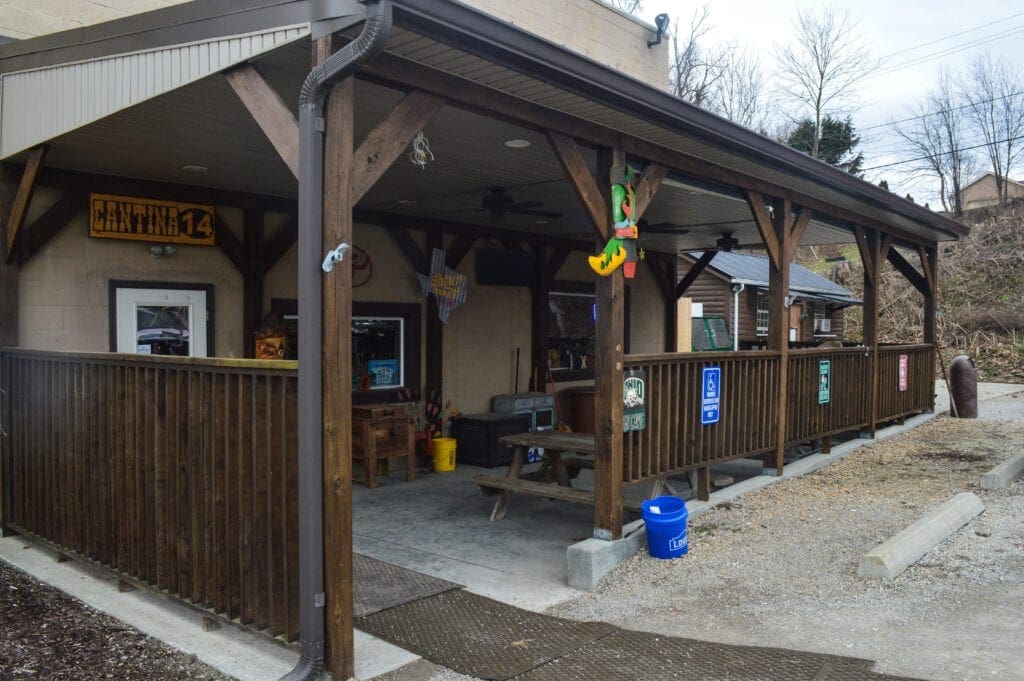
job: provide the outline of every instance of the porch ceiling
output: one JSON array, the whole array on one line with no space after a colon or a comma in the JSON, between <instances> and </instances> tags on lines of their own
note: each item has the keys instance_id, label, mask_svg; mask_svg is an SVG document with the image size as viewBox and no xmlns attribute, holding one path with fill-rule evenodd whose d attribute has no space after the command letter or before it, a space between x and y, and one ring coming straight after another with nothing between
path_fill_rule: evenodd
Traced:
<instances>
[{"instance_id":1,"label":"porch ceiling","mask_svg":"<svg viewBox=\"0 0 1024 681\"><path fill-rule=\"evenodd\" d=\"M401 156L359 204L361 209L576 238L585 242L593 239L593 231L543 134L449 105L423 129L436 159L423 171ZM46 165L95 173L250 192L293 198L297 193L297 182L221 74L216 74L119 112L53 140ZM387 48L390 53L580 118L827 200L915 233L923 233L921 225L797 177L775 171L700 140L697 135L670 130L397 26ZM761 247L761 240L742 194L716 186L670 175L645 214L648 223L679 225L681 234L641 232L644 248L668 253L712 247L723 232L732 232L744 246ZM261 56L255 63L286 103L297 103L300 84L310 68L310 43L302 40ZM357 142L396 105L403 93L365 81L357 82L356 138ZM481 207L490 187L504 187L516 202L540 201L539 210L562 214L559 219L507 213L497 219ZM854 239L839 221L823 218L812 221L803 238L805 244L844 243ZM525 139L531 143L527 149L510 149L503 144L508 139ZM592 171L596 164L594 152L583 149ZM208 172L197 174L181 169L199 164Z\"/></svg>"}]
</instances>

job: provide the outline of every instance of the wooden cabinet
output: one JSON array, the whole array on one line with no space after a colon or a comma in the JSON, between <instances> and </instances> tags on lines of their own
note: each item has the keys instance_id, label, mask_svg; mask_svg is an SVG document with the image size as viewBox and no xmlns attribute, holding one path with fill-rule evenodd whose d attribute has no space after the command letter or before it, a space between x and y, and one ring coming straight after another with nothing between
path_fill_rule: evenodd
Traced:
<instances>
[{"instance_id":1,"label":"wooden cabinet","mask_svg":"<svg viewBox=\"0 0 1024 681\"><path fill-rule=\"evenodd\" d=\"M400 457L406 457L406 475L408 482L415 479L415 454L413 432L402 403L352 407L352 455L354 460L362 461L364 470L363 483L370 488L377 487L378 462Z\"/></svg>"}]
</instances>

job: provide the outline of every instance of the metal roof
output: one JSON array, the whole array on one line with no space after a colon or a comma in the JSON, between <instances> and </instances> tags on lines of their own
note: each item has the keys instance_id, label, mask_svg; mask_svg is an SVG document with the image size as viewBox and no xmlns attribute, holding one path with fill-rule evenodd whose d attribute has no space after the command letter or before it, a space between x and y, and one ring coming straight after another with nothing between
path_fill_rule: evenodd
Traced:
<instances>
[{"instance_id":1,"label":"metal roof","mask_svg":"<svg viewBox=\"0 0 1024 681\"><path fill-rule=\"evenodd\" d=\"M765 256L732 251L728 252L718 251L707 266L726 276L731 281L761 287L769 287L769 259ZM813 293L822 294L851 302L859 302L848 289L796 263L790 263L790 290L795 293ZM687 254L690 259L697 260L702 256L703 252L692 252Z\"/></svg>"}]
</instances>

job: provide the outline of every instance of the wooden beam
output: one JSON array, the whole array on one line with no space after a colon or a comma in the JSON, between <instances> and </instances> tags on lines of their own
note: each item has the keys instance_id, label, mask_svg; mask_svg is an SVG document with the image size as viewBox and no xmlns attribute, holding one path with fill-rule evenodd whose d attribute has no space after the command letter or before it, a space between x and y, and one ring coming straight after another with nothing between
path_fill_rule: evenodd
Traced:
<instances>
[{"instance_id":1,"label":"wooden beam","mask_svg":"<svg viewBox=\"0 0 1024 681\"><path fill-rule=\"evenodd\" d=\"M290 214L298 212L296 199L238 191L217 189L193 185L187 185L52 168L43 168L37 180L38 186L88 193L101 186L105 193L219 206L250 207L272 212ZM1 165L5 171L20 172L23 166L5 163Z\"/></svg>"},{"instance_id":2,"label":"wooden beam","mask_svg":"<svg viewBox=\"0 0 1024 681\"><path fill-rule=\"evenodd\" d=\"M668 173L668 167L655 163L649 163L643 171L640 182L635 189L635 212L634 221L638 222L646 211L654 197L657 193Z\"/></svg>"},{"instance_id":3,"label":"wooden beam","mask_svg":"<svg viewBox=\"0 0 1024 681\"><path fill-rule=\"evenodd\" d=\"M554 277L548 267L547 249L543 246L538 245L533 247L534 263L531 291L531 345L530 364L531 390L547 392L546 386L548 363L548 326L550 285ZM516 385L513 391L518 392L520 386Z\"/></svg>"},{"instance_id":4,"label":"wooden beam","mask_svg":"<svg viewBox=\"0 0 1024 681\"><path fill-rule=\"evenodd\" d=\"M869 364L868 409L869 418L866 431L873 438L877 430L878 407L879 366L878 355L879 301L880 274L884 260L881 254L882 238L877 229L865 230L858 227L858 246L862 248L862 258L864 262L863 325L863 343L868 349Z\"/></svg>"},{"instance_id":5,"label":"wooden beam","mask_svg":"<svg viewBox=\"0 0 1024 681\"><path fill-rule=\"evenodd\" d=\"M772 218L767 209L763 197L760 193L748 190L745 195L766 250L770 258L778 268L781 255L778 239L775 232Z\"/></svg>"},{"instance_id":6,"label":"wooden beam","mask_svg":"<svg viewBox=\"0 0 1024 681\"><path fill-rule=\"evenodd\" d=\"M6 259L9 263L13 261L16 246L20 230L26 218L37 183L37 179L46 157L48 146L44 145L31 150L9 213L6 217Z\"/></svg>"},{"instance_id":7,"label":"wooden beam","mask_svg":"<svg viewBox=\"0 0 1024 681\"><path fill-rule=\"evenodd\" d=\"M651 257L648 253L644 260L664 300L671 302L674 307L676 301L675 290L675 283L671 279L665 268L668 264L655 257Z\"/></svg>"},{"instance_id":8,"label":"wooden beam","mask_svg":"<svg viewBox=\"0 0 1024 681\"><path fill-rule=\"evenodd\" d=\"M924 296L929 295L931 289L928 280L921 274L895 249L889 249L887 255L888 261Z\"/></svg>"},{"instance_id":9,"label":"wooden beam","mask_svg":"<svg viewBox=\"0 0 1024 681\"><path fill-rule=\"evenodd\" d=\"M413 271L420 273L425 273L430 270L428 264L424 270L425 264L429 262L428 258L412 237L407 230L396 227L389 227L388 232L398 248L402 252Z\"/></svg>"},{"instance_id":10,"label":"wooden beam","mask_svg":"<svg viewBox=\"0 0 1024 681\"><path fill-rule=\"evenodd\" d=\"M19 269L17 263L8 263L4 256L0 261L0 348L17 346L19 342ZM16 176L6 168L0 166L0 244L6 245L8 224L2 217L7 215L17 190ZM0 518L0 532L3 531L2 518Z\"/></svg>"},{"instance_id":11,"label":"wooden beam","mask_svg":"<svg viewBox=\"0 0 1024 681\"><path fill-rule=\"evenodd\" d=\"M351 258L346 258L323 278L323 458L324 571L326 636L325 667L335 679L346 679L354 677L352 523L351 390L352 380L351 315L352 295ZM339 243L352 243L353 226L351 193L352 189L354 110L354 79L350 77L333 87L327 102L324 152L323 231L322 253L335 249Z\"/></svg>"},{"instance_id":12,"label":"wooden beam","mask_svg":"<svg viewBox=\"0 0 1024 681\"><path fill-rule=\"evenodd\" d=\"M919 246L917 250L921 265L922 271L926 279L929 291L934 294L937 293L936 278L936 273L934 269L935 260L934 256L936 249L923 246Z\"/></svg>"},{"instance_id":13,"label":"wooden beam","mask_svg":"<svg viewBox=\"0 0 1024 681\"><path fill-rule=\"evenodd\" d=\"M775 396L777 437L774 451L764 456L764 467L773 471L778 476L783 474L785 446L789 404L788 386L789 326L789 310L785 302L790 289L790 263L795 251L793 240L794 232L791 228L790 216L793 205L786 199L773 199L772 230L778 246L779 261L769 261L769 313L767 345L769 350L780 354L777 391Z\"/></svg>"},{"instance_id":14,"label":"wooden beam","mask_svg":"<svg viewBox=\"0 0 1024 681\"><path fill-rule=\"evenodd\" d=\"M795 249L799 247L802 238L814 214L810 209L804 208L799 208L798 212L792 228L791 235L792 248Z\"/></svg>"},{"instance_id":15,"label":"wooden beam","mask_svg":"<svg viewBox=\"0 0 1024 681\"><path fill-rule=\"evenodd\" d=\"M855 240L862 262L863 269L866 276L871 276L874 283L874 275L875 271L874 260L874 255L870 247L867 234L865 229L859 225L853 226Z\"/></svg>"},{"instance_id":16,"label":"wooden beam","mask_svg":"<svg viewBox=\"0 0 1024 681\"><path fill-rule=\"evenodd\" d=\"M465 258L470 252L476 243L477 239L475 237L466 235L459 235L453 242L446 251L445 261L447 266L452 269L457 269Z\"/></svg>"},{"instance_id":17,"label":"wooden beam","mask_svg":"<svg viewBox=\"0 0 1024 681\"><path fill-rule=\"evenodd\" d=\"M248 260L245 247L243 244L218 214L215 217L215 243L225 254L234 265L239 272L245 275L248 267Z\"/></svg>"},{"instance_id":18,"label":"wooden beam","mask_svg":"<svg viewBox=\"0 0 1024 681\"><path fill-rule=\"evenodd\" d=\"M607 194L602 194L582 154L573 139L560 133L548 131L547 136L550 144L583 208L599 239L606 240L612 236L611 219L608 206Z\"/></svg>"},{"instance_id":19,"label":"wooden beam","mask_svg":"<svg viewBox=\"0 0 1024 681\"><path fill-rule=\"evenodd\" d=\"M686 292L716 255L718 250L708 250L703 252L700 258L691 267L687 273L675 286L675 298L677 299L684 296Z\"/></svg>"},{"instance_id":20,"label":"wooden beam","mask_svg":"<svg viewBox=\"0 0 1024 681\"><path fill-rule=\"evenodd\" d=\"M264 275L270 272L280 260L295 244L297 240L297 216L292 215L284 225L263 245L263 263L262 270Z\"/></svg>"},{"instance_id":21,"label":"wooden beam","mask_svg":"<svg viewBox=\"0 0 1024 681\"><path fill-rule=\"evenodd\" d=\"M224 74L228 82L251 115L294 176L298 179L299 149L299 126L295 115L269 83L263 78L254 65L245 64Z\"/></svg>"},{"instance_id":22,"label":"wooden beam","mask_svg":"<svg viewBox=\"0 0 1024 681\"><path fill-rule=\"evenodd\" d=\"M265 225L263 212L250 209L244 212L244 220L246 268L243 274L243 346L245 350L245 357L255 358L255 333L262 324L264 300L264 280L263 276L264 258L263 244Z\"/></svg>"},{"instance_id":23,"label":"wooden beam","mask_svg":"<svg viewBox=\"0 0 1024 681\"><path fill-rule=\"evenodd\" d=\"M611 540L622 537L623 400L623 374L625 343L625 285L622 270L618 269L607 276L596 278L597 310L595 352L595 455L594 488L595 492L594 533L597 538ZM626 162L621 150L615 149L608 153L599 153L598 178L606 187L610 182L611 169ZM612 221L610 205L602 200L603 220L595 221L595 227L602 224L609 229Z\"/></svg>"},{"instance_id":24,"label":"wooden beam","mask_svg":"<svg viewBox=\"0 0 1024 681\"><path fill-rule=\"evenodd\" d=\"M548 278L548 285L556 279L559 271L568 259L572 252L570 249L562 247L553 249L550 257L547 261L545 268L545 274Z\"/></svg>"},{"instance_id":25,"label":"wooden beam","mask_svg":"<svg viewBox=\"0 0 1024 681\"><path fill-rule=\"evenodd\" d=\"M530 232L519 232L514 230L445 219L439 219L362 209L355 209L354 214L356 222L376 225L390 229L416 229L430 232L434 231L457 236L470 236L480 239L492 238L511 243L546 246L592 252L593 242Z\"/></svg>"},{"instance_id":26,"label":"wooden beam","mask_svg":"<svg viewBox=\"0 0 1024 681\"><path fill-rule=\"evenodd\" d=\"M355 152L353 175L353 205L357 204L404 151L416 135L444 106L443 99L418 91L413 91L406 95L396 106L387 117L373 128Z\"/></svg>"},{"instance_id":27,"label":"wooden beam","mask_svg":"<svg viewBox=\"0 0 1024 681\"><path fill-rule=\"evenodd\" d=\"M78 193L67 193L61 199L42 214L30 225L23 228L21 237L18 242L16 254L18 264L22 265L26 263L54 237L58 234L74 219L87 210L88 197L84 194Z\"/></svg>"},{"instance_id":28,"label":"wooden beam","mask_svg":"<svg viewBox=\"0 0 1024 681\"><path fill-rule=\"evenodd\" d=\"M922 259L922 266L928 285L928 292L924 295L923 318L923 330L922 339L924 343L935 344L937 340L936 327L937 295L937 247L935 248L922 248L919 255ZM934 411L934 393L929 407Z\"/></svg>"},{"instance_id":29,"label":"wooden beam","mask_svg":"<svg viewBox=\"0 0 1024 681\"><path fill-rule=\"evenodd\" d=\"M542 132L550 131L583 141L593 148L620 147L626 154L665 166L678 175L788 199L794 203L842 220L884 230L912 244L925 243L926 239L887 225L867 215L835 206L811 196L713 162L667 148L646 140L546 107L525 100L466 79L425 66L392 54L383 54L361 68L360 78L400 89L418 89L442 97L451 105Z\"/></svg>"},{"instance_id":30,"label":"wooden beam","mask_svg":"<svg viewBox=\"0 0 1024 681\"><path fill-rule=\"evenodd\" d=\"M443 383L444 326L439 317L439 309L435 296L427 296L425 328L425 354L426 358L425 377L425 387L429 390L434 390L441 396ZM432 253L435 248L444 250L444 234L440 231L428 231L420 272L430 273Z\"/></svg>"}]
</instances>

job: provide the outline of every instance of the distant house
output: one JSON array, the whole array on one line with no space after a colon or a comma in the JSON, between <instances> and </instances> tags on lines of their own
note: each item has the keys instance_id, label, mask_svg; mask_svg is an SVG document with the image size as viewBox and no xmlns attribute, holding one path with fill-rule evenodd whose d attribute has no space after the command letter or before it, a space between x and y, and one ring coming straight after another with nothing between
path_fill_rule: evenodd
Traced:
<instances>
[{"instance_id":1,"label":"distant house","mask_svg":"<svg viewBox=\"0 0 1024 681\"><path fill-rule=\"evenodd\" d=\"M703 317L723 317L738 349L748 349L765 346L768 331L768 288L769 264L768 257L735 252L718 252L684 295L696 303L701 304ZM792 264L790 272L790 342L801 345L813 345L829 340L841 340L844 330L844 308L863 303L847 289L797 264ZM701 251L680 255L680 271L684 274L702 255Z\"/></svg>"},{"instance_id":2,"label":"distant house","mask_svg":"<svg viewBox=\"0 0 1024 681\"><path fill-rule=\"evenodd\" d=\"M997 189L996 178L994 174L990 172L983 175L965 187L961 193L963 210L967 210L998 205L1000 196ZM1007 178L1008 187L1007 192L1009 199L1024 198L1024 184Z\"/></svg>"}]
</instances>

